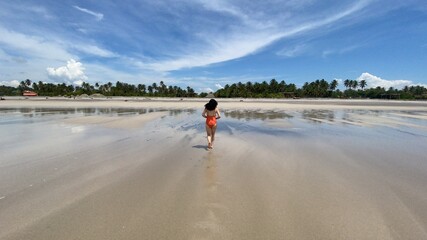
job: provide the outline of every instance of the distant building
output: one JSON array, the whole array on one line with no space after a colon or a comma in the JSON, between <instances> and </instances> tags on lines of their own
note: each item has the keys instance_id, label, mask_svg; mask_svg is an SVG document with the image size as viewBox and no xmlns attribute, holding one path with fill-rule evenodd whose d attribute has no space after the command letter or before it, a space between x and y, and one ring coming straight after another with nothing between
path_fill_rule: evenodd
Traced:
<instances>
[{"instance_id":1,"label":"distant building","mask_svg":"<svg viewBox=\"0 0 427 240\"><path fill-rule=\"evenodd\" d=\"M27 90L26 89L23 93L23 96L37 96L39 95L35 92Z\"/></svg>"},{"instance_id":2,"label":"distant building","mask_svg":"<svg viewBox=\"0 0 427 240\"><path fill-rule=\"evenodd\" d=\"M214 94L212 92L208 94L207 94L205 98L215 98Z\"/></svg>"}]
</instances>

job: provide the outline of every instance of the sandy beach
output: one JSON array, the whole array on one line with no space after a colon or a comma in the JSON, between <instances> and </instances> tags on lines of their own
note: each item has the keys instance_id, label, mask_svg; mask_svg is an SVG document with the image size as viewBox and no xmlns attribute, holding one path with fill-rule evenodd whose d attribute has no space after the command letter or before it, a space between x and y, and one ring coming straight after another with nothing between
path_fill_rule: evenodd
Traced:
<instances>
[{"instance_id":1,"label":"sandy beach","mask_svg":"<svg viewBox=\"0 0 427 240\"><path fill-rule=\"evenodd\" d=\"M0 239L211 239L427 239L427 149L427 102L364 100L315 100L217 99L223 117L218 121L218 130L213 151L207 149L202 111L207 99L152 99L140 98L88 99L40 98L8 98L0 103L0 152Z\"/></svg>"},{"instance_id":2,"label":"sandy beach","mask_svg":"<svg viewBox=\"0 0 427 240\"><path fill-rule=\"evenodd\" d=\"M29 98L19 97L5 97L6 101L1 102L0 107L16 107L23 108L28 107L32 108L36 107L43 108L135 108L147 108L186 109L199 109L209 100L204 98L145 98L129 97L97 98L80 98L48 97L33 97ZM230 110L281 110L304 109L327 109L331 110L338 109L386 110L425 110L427 103L426 101L409 101L387 100L372 100L350 99L341 100L331 99L248 99L242 98L232 99L220 99L222 108Z\"/></svg>"}]
</instances>

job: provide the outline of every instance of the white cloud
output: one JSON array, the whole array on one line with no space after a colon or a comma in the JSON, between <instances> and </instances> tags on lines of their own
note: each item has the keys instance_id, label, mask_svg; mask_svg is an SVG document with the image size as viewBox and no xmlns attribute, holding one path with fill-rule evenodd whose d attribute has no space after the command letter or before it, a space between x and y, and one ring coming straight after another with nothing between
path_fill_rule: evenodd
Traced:
<instances>
[{"instance_id":1,"label":"white cloud","mask_svg":"<svg viewBox=\"0 0 427 240\"><path fill-rule=\"evenodd\" d=\"M303 44L299 44L301 45L298 45L291 47L284 48L279 51L276 53L277 55L290 58L291 57L295 57L300 55L304 53L307 49L308 48L307 45Z\"/></svg>"},{"instance_id":2,"label":"white cloud","mask_svg":"<svg viewBox=\"0 0 427 240\"><path fill-rule=\"evenodd\" d=\"M182 48L175 50L176 55L170 52L169 55L174 57L153 60L144 64L143 67L149 69L157 71L170 71L203 66L240 58L256 52L280 39L291 37L313 31L318 30L322 27L343 20L364 9L371 3L371 0L360 0L339 8L331 8L326 11L317 13L312 13L308 21L297 14L290 16L274 15L274 18L268 14L269 9L263 9L266 13L258 13L256 6L251 6L245 7L234 5L228 1L209 1L199 0L205 8L227 14L235 17L238 19L231 22L223 22L219 21L218 24L234 25L219 34L215 31L206 31L203 29L198 29L196 36L199 41L196 45L193 41ZM282 54L292 56L303 50L302 46L300 49L292 49L288 51L283 51ZM249 21L247 16L252 17L258 21ZM291 14L284 9L283 11Z\"/></svg>"},{"instance_id":3,"label":"white cloud","mask_svg":"<svg viewBox=\"0 0 427 240\"><path fill-rule=\"evenodd\" d=\"M223 86L221 84L218 83L214 85L219 89L223 89Z\"/></svg>"},{"instance_id":4,"label":"white cloud","mask_svg":"<svg viewBox=\"0 0 427 240\"><path fill-rule=\"evenodd\" d=\"M44 37L23 34L6 29L0 26L0 44L5 44L9 48L13 49L15 53L21 54L24 56L41 58L46 59L68 59L73 57L65 50L63 45L57 42L50 40L48 40Z\"/></svg>"},{"instance_id":5,"label":"white cloud","mask_svg":"<svg viewBox=\"0 0 427 240\"><path fill-rule=\"evenodd\" d=\"M83 82L82 80L76 80L78 81L74 81L73 84L77 86L82 86Z\"/></svg>"},{"instance_id":6,"label":"white cloud","mask_svg":"<svg viewBox=\"0 0 427 240\"><path fill-rule=\"evenodd\" d=\"M76 30L82 33L87 34L88 32L88 30L84 28L77 28Z\"/></svg>"},{"instance_id":7,"label":"white cloud","mask_svg":"<svg viewBox=\"0 0 427 240\"><path fill-rule=\"evenodd\" d=\"M209 92L216 92L214 90L208 87L204 88L199 89L201 90L201 92L211 93Z\"/></svg>"},{"instance_id":8,"label":"white cloud","mask_svg":"<svg viewBox=\"0 0 427 240\"><path fill-rule=\"evenodd\" d=\"M21 83L17 80L12 80L10 81L0 81L0 86L4 85L5 86L18 87L20 84Z\"/></svg>"},{"instance_id":9,"label":"white cloud","mask_svg":"<svg viewBox=\"0 0 427 240\"><path fill-rule=\"evenodd\" d=\"M82 8L78 6L72 6L76 9L82 12L86 13L95 17L99 21L103 19L104 15L101 13L94 12L85 8Z\"/></svg>"},{"instance_id":10,"label":"white cloud","mask_svg":"<svg viewBox=\"0 0 427 240\"><path fill-rule=\"evenodd\" d=\"M213 38L211 40L211 46L206 46L206 50L200 50L195 54L193 53L184 55L175 59L159 61L142 65L143 67L157 71L170 71L195 67L206 66L215 63L223 62L242 57L252 53L265 46L279 39L282 36L275 34L263 34L253 35L253 33L241 33L231 37L230 36ZM241 40L245 38L245 42Z\"/></svg>"},{"instance_id":11,"label":"white cloud","mask_svg":"<svg viewBox=\"0 0 427 240\"><path fill-rule=\"evenodd\" d=\"M0 59L2 62L0 65L0 71L8 75L2 76L2 80L29 78L39 81L46 79L46 72L52 80L59 80L63 82L70 83L76 80L71 78L76 77L77 69L68 70L66 66L56 69L48 66L60 65L69 59L75 59L79 58L70 52L77 50L83 53L99 57L112 58L121 57L110 51L97 46L83 43L72 42L68 42L68 40L46 35L40 36L30 35L13 31L8 29L3 28L0 23ZM109 76L106 74L101 75L106 79L114 79L117 74ZM84 72L79 80L86 80L87 78ZM81 73L85 70L81 68ZM46 71L47 66L50 70ZM59 73L62 71L62 75ZM128 79L132 79L130 76Z\"/></svg>"},{"instance_id":12,"label":"white cloud","mask_svg":"<svg viewBox=\"0 0 427 240\"><path fill-rule=\"evenodd\" d=\"M335 78L332 80L336 80L338 83L338 85L342 85L342 84L344 80L340 78Z\"/></svg>"},{"instance_id":13,"label":"white cloud","mask_svg":"<svg viewBox=\"0 0 427 240\"><path fill-rule=\"evenodd\" d=\"M231 2L219 0L214 1L208 0L196 0L205 8L209 10L227 14L232 16L240 20L244 25L249 26L255 29L264 29L268 27L274 27L274 22L270 21L260 21L256 15L255 17L255 12L251 12L247 13L239 6L233 5Z\"/></svg>"},{"instance_id":14,"label":"white cloud","mask_svg":"<svg viewBox=\"0 0 427 240\"><path fill-rule=\"evenodd\" d=\"M110 51L99 47L94 45L75 45L74 47L78 50L85 53L101 57L105 57L109 58L112 57L116 57L117 55Z\"/></svg>"},{"instance_id":15,"label":"white cloud","mask_svg":"<svg viewBox=\"0 0 427 240\"><path fill-rule=\"evenodd\" d=\"M396 89L401 89L406 86L421 85L425 86L427 85L419 84L414 84L412 81L408 80L386 80L379 77L366 72L361 74L357 80L359 81L364 80L367 82L367 86L368 88L383 87L386 89L392 87Z\"/></svg>"},{"instance_id":16,"label":"white cloud","mask_svg":"<svg viewBox=\"0 0 427 240\"><path fill-rule=\"evenodd\" d=\"M0 80L23 79L45 80L47 72L50 78L79 84L90 76L91 81L101 81L148 82L164 80L175 81L185 84L190 83L198 89L208 86L213 89L219 88L237 79L193 78L186 82L179 78L171 80L167 77L175 74L169 71L208 65L240 58L257 52L283 38L287 38L291 41L304 39L302 44L282 50L277 54L288 57L295 57L307 52L309 46L303 44L319 33L323 34L364 19L374 12L370 6L375 0L338 1L334 6L325 5L322 1L304 0L267 0L263 2L216 0L187 0L175 5L173 0L167 1L148 1L144 4L118 5L116 11L108 12L108 20L101 12L96 12L100 7L89 9L74 5L58 8L48 5L44 8L36 9L37 19L30 18L34 14L27 14L20 25L28 29L12 28L14 23L7 25L5 21L0 22L0 50L4 50L5 60L0 63L0 72L9 73ZM94 24L81 18L72 19L71 28L54 27L64 25L58 22L64 20L63 16L71 16L77 13L85 17L103 20L101 24ZM70 59L88 59L84 64L86 71L81 65L74 70L63 63ZM339 54L353 49L329 49L324 55ZM244 76L243 79L254 81L254 76ZM25 60L18 64L11 61L12 57L16 60ZM40 21L40 15L47 16L44 21ZM97 39L108 34L111 38ZM101 59L96 57L109 58L115 59ZM64 66L55 68L47 66ZM103 3L98 4L106 9ZM106 15L108 10L102 10Z\"/></svg>"},{"instance_id":17,"label":"white cloud","mask_svg":"<svg viewBox=\"0 0 427 240\"><path fill-rule=\"evenodd\" d=\"M71 60L67 61L67 65L65 66L60 67L56 68L49 67L46 69L49 77L56 80L71 81L83 81L87 79L87 77L84 72L85 68L83 67L82 63L78 62L73 59L69 59Z\"/></svg>"},{"instance_id":18,"label":"white cloud","mask_svg":"<svg viewBox=\"0 0 427 240\"><path fill-rule=\"evenodd\" d=\"M120 58L121 63L127 67L128 67L133 71L128 71L118 70L102 64L94 63L85 63L85 66L92 82L114 82L118 81L130 83L153 83L153 78L157 82L161 81L168 82L171 80L167 78L167 74L158 72L148 71L141 71L139 68L136 72L132 65L135 64L132 59Z\"/></svg>"},{"instance_id":19,"label":"white cloud","mask_svg":"<svg viewBox=\"0 0 427 240\"><path fill-rule=\"evenodd\" d=\"M338 49L328 49L323 51L321 56L325 58L330 56L331 55L339 55L347 53L355 50L361 47L361 45L352 45L354 46L349 46L344 48Z\"/></svg>"},{"instance_id":20,"label":"white cloud","mask_svg":"<svg viewBox=\"0 0 427 240\"><path fill-rule=\"evenodd\" d=\"M40 15L41 16L42 16L47 19L52 19L53 17L45 7L41 6L28 6L27 9L28 10L31 12L33 12Z\"/></svg>"}]
</instances>

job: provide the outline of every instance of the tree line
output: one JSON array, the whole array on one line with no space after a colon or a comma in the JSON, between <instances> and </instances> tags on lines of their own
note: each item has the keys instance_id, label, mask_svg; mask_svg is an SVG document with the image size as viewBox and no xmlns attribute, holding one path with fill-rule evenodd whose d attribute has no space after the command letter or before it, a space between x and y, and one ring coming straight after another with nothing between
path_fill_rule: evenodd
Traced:
<instances>
[{"instance_id":1,"label":"tree line","mask_svg":"<svg viewBox=\"0 0 427 240\"><path fill-rule=\"evenodd\" d=\"M135 96L168 97L197 97L198 95L191 86L185 89L175 86L166 86L162 80L159 84L153 83L150 85L142 84L134 85L118 81L114 84L110 82L103 84L95 83L94 85L84 82L79 86L68 85L64 83L60 84L46 83L40 82L32 82L28 79L21 82L18 87L0 86L0 95L17 96L21 95L27 90L36 92L40 96L66 96L70 97L74 96L100 94L107 96Z\"/></svg>"},{"instance_id":2,"label":"tree line","mask_svg":"<svg viewBox=\"0 0 427 240\"><path fill-rule=\"evenodd\" d=\"M338 89L339 84L337 80L333 80L329 82L323 79L312 81L314 82L305 82L301 88L299 88L293 83L288 84L284 81L277 82L274 78L268 82L264 81L260 83L256 82L256 83L249 82L245 83L238 82L230 85L228 84L215 92L215 97L234 98L240 97L247 98L281 98L285 97L300 98L370 98L407 99L427 99L427 88L420 86L406 86L401 90L391 87L387 89L380 87L366 89L367 84L366 80L353 80L347 79L343 82L345 90Z\"/></svg>"},{"instance_id":3,"label":"tree line","mask_svg":"<svg viewBox=\"0 0 427 240\"><path fill-rule=\"evenodd\" d=\"M378 98L401 99L427 99L427 88L420 86L406 86L402 89L396 89L392 87L386 89L382 87L366 88L367 84L365 80L353 80L347 79L343 82L345 90L338 89L339 82L336 79L329 82L323 79L319 79L312 82L305 82L302 87L298 88L295 84L273 79L268 82L249 82L244 83L240 82L226 85L212 94L216 97L223 98ZM103 84L96 83L93 85L83 82L81 86L66 85L65 83L59 84L36 82L32 83L30 79L21 82L18 87L0 86L0 95L14 96L19 96L26 90L37 92L39 96L78 96L84 94L90 95L97 94L101 94L105 96L136 96L159 97L204 97L209 94L205 92L197 93L190 87L183 89L176 86L166 86L162 80L159 84L154 82L151 85L141 84L134 85L118 81L114 84L110 82Z\"/></svg>"}]
</instances>

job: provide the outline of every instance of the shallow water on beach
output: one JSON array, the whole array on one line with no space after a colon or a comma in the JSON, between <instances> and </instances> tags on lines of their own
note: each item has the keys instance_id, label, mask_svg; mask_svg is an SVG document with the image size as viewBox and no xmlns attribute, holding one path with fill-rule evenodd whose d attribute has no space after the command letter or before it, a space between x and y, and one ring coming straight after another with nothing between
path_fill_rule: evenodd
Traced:
<instances>
[{"instance_id":1,"label":"shallow water on beach","mask_svg":"<svg viewBox=\"0 0 427 240\"><path fill-rule=\"evenodd\" d=\"M387 155L406 162L412 158L422 159L426 152L424 143L427 139L427 112L374 111L360 110L312 110L290 111L246 111L224 110L218 124L217 134L222 138L241 135L256 139L259 135L272 136L282 139L297 139L308 143L320 140L336 144L338 148L360 149L367 148L377 149ZM0 166L6 162L26 162L32 154L39 154L47 149L56 150L57 154L69 148L73 149L85 146L95 146L109 139L121 139L131 135L137 137L146 133L148 128L138 128L126 129L126 125L113 128L104 127L100 124L86 124L80 120L78 123L66 122L67 119L98 116L108 119L113 117L126 118L156 112L165 112L166 116L152 124L148 126L153 131L160 129L174 129L183 134L190 132L205 135L205 129L201 111L192 109L178 110L158 109L94 108L59 109L33 108L19 108L15 109L0 109L0 131L2 135L0 142L0 151L4 154L0 161ZM13 157L18 151L27 154L20 159Z\"/></svg>"},{"instance_id":2,"label":"shallow water on beach","mask_svg":"<svg viewBox=\"0 0 427 240\"><path fill-rule=\"evenodd\" d=\"M286 233L296 239L309 239L313 236L330 239L391 239L401 235L419 239L427 236L427 192L424 186L427 181L426 141L427 137L427 111L318 110L260 111L241 111L224 109L218 123L215 150L206 150L205 127L200 109L167 109L85 108L61 109L39 108L0 108L0 234L0 239L62 239L97 236L104 236L106 225L113 229L117 223L124 232L114 232L106 238L128 239L132 236L164 237L167 231L151 227L157 224L171 222L170 236L176 235L176 239L196 239L209 234L210 238L241 239L254 235L256 239L278 239ZM109 219L108 224L87 230L78 221L98 223L94 216L81 213L85 207ZM102 198L106 205L97 206L87 199L106 193L111 199ZM187 209L188 201L194 202L193 215L175 209ZM134 235L140 224L147 228L147 235ZM137 214L153 215L151 220L138 220ZM150 203L149 196L153 196L153 204L139 206L140 198ZM136 228L125 231L118 219ZM137 123L154 114L161 114L143 124ZM112 217L100 210L106 207L117 215ZM61 230L65 226L69 227L70 236L65 236ZM145 211L136 210L129 206L138 206ZM139 188L134 182L144 185Z\"/></svg>"},{"instance_id":3,"label":"shallow water on beach","mask_svg":"<svg viewBox=\"0 0 427 240\"><path fill-rule=\"evenodd\" d=\"M334 110L268 111L246 111L224 110L218 124L217 134L223 138L227 136L241 135L255 138L259 135L272 136L282 139L294 138L308 143L314 140L332 141L339 147L354 149L361 148L376 148L389 155L396 153L394 158L416 158L421 159L426 152L424 144L427 139L427 112L376 111L358 110ZM94 108L58 109L33 108L1 109L0 130L2 134L0 141L0 150L3 154L0 163L26 161L26 159L18 159L11 157L18 152L23 152L27 154L26 158L35 153L43 152L45 148L59 149L59 152L68 148L78 148L84 145L93 146L109 138L118 139L131 135L145 134L147 127L125 129L126 125L113 128L104 127L100 124L85 124L83 120L76 123L65 121L69 119L98 116L107 119L115 117L124 118L158 112L165 112L165 116L148 126L154 131L162 128L178 130L182 134L189 132L205 135L205 129L201 111L192 109L178 110L158 109ZM401 153L409 151L406 156Z\"/></svg>"}]
</instances>

